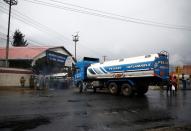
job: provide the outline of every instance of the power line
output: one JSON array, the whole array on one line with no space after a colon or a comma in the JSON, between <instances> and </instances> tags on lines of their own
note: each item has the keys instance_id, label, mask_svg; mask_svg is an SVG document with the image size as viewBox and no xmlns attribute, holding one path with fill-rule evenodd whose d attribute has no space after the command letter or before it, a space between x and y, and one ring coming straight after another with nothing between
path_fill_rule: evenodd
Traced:
<instances>
[{"instance_id":1,"label":"power line","mask_svg":"<svg viewBox=\"0 0 191 131\"><path fill-rule=\"evenodd\" d=\"M22 15L23 16L27 16L15 10L13 11L16 12ZM24 21L22 19L21 22L23 22L28 25L29 24ZM90 49L92 54L92 50L94 53L95 51L89 48L89 51ZM30 19L33 19L29 17L30 21L33 21ZM86 48L88 47L86 46L85 46L81 45ZM100 54L96 52L95 54L98 55L96 54ZM14 15L17 15L18 17L18 15L14 13ZM16 18L20 20L20 16L19 18ZM33 41L35 40L31 40L29 41ZM3 11L3 12L7 13L4 11ZM38 42L33 42L36 43ZM6 9L5 7L4 9ZM27 20L26 18L25 20ZM41 25L42 25L42 24L41 23ZM66 36L66 38L67 38L67 37Z\"/></svg>"},{"instance_id":2,"label":"power line","mask_svg":"<svg viewBox=\"0 0 191 131\"><path fill-rule=\"evenodd\" d=\"M95 9L84 7L77 5L73 4L60 1L56 0L48 0L50 1L61 4L70 6L80 8L86 10L97 12L105 14L107 14L115 16L124 18L129 19L141 21L146 22L158 24L162 25L171 26L176 26L178 25L175 25L163 23L158 22L149 20L142 19L130 17L125 16L117 14L104 11L102 11ZM178 26L180 27L185 27L183 26Z\"/></svg>"},{"instance_id":3,"label":"power line","mask_svg":"<svg viewBox=\"0 0 191 131\"><path fill-rule=\"evenodd\" d=\"M43 44L31 39L27 38L27 41L31 42L29 44L35 45L38 46L47 46ZM2 32L0 32L0 35L4 36L5 38L6 36L6 34ZM14 34L14 32L10 30L11 33ZM0 25L2 29L3 27L4 29L4 27ZM10 41L12 42L14 40ZM10 38L12 39L14 38Z\"/></svg>"},{"instance_id":4,"label":"power line","mask_svg":"<svg viewBox=\"0 0 191 131\"><path fill-rule=\"evenodd\" d=\"M89 53L94 54L97 57L97 54L100 54L100 52L97 52L97 51L93 50L90 48L84 45L83 45L83 43L81 43L81 47L84 47L84 48L89 49L87 51L89 51ZM42 44L35 41L27 38L27 41L29 41L30 42L31 41L32 43L28 43L36 46L35 46L42 47ZM2 38L3 40L6 40L6 34L5 33L0 32L0 35L1 35L0 38ZM10 41L10 43L13 42L13 40ZM45 45L43 46L44 47ZM1 36L3 36L1 37ZM12 31L11 31L12 32Z\"/></svg>"},{"instance_id":5,"label":"power line","mask_svg":"<svg viewBox=\"0 0 191 131\"><path fill-rule=\"evenodd\" d=\"M53 29L49 28L48 26L44 25L37 21L33 19L28 16L23 14L24 13L20 13L19 11L13 9L14 11L18 13L22 16L23 16L27 19L31 19L29 20L33 22L31 23L36 23L36 25L40 26L48 31L53 32L53 33L58 35L67 39L70 39L66 37L62 34L58 32Z\"/></svg>"},{"instance_id":6,"label":"power line","mask_svg":"<svg viewBox=\"0 0 191 131\"><path fill-rule=\"evenodd\" d=\"M24 21L28 19L25 18L28 18L29 19L31 23L38 23L35 25L39 26L37 25L45 26L35 21L29 17L13 9L15 13L16 11L19 15L20 13L20 16L14 13L13 14L17 16L18 16L17 20L21 20L19 21L23 22L28 25L29 24ZM43 44L35 41L28 38L26 39L31 43L29 44L40 46L44 45ZM6 10L9 10L7 8L0 6ZM7 12L3 10L0 10L3 12L7 14ZM6 36L6 34L0 32L2 34ZM26 16L24 17L20 17L21 16ZM3 4L1 1L0 3ZM11 32L13 33L12 30ZM23 19L20 19L21 18Z\"/></svg>"},{"instance_id":7,"label":"power line","mask_svg":"<svg viewBox=\"0 0 191 131\"><path fill-rule=\"evenodd\" d=\"M6 40L7 40L6 37L2 37L0 36L1 39Z\"/></svg>"},{"instance_id":8,"label":"power line","mask_svg":"<svg viewBox=\"0 0 191 131\"><path fill-rule=\"evenodd\" d=\"M12 17L13 15L13 19L14 18L18 20L18 21L22 21L20 22L27 24L25 25L29 25L36 29L36 30L44 32L45 31L41 28L35 27L37 26L33 24L26 21L20 17L19 17L13 13ZM0 10L6 14L8 13L4 11L0 9ZM53 41L52 40L52 42L53 42Z\"/></svg>"},{"instance_id":9,"label":"power line","mask_svg":"<svg viewBox=\"0 0 191 131\"><path fill-rule=\"evenodd\" d=\"M14 18L26 24L27 26L28 24L28 23L19 18ZM36 28L34 28L38 30L40 29ZM2 11L2 10L1 9L1 11ZM6 12L5 11L5 13L6 13ZM13 15L13 17L14 17L14 16ZM52 40L52 42L53 42L53 41Z\"/></svg>"},{"instance_id":10,"label":"power line","mask_svg":"<svg viewBox=\"0 0 191 131\"><path fill-rule=\"evenodd\" d=\"M28 39L26 40L30 42L29 45L33 45L38 47L47 47L45 46L46 45L42 46L42 44L39 45L39 44L30 39ZM1 32L0 33L0 38L4 40L6 40L6 36L4 35L7 35ZM13 38L12 37L9 43L12 45L11 43L13 42ZM49 45L48 47L50 47ZM31 42L32 42L32 43L31 44ZM35 48L34 49L35 51Z\"/></svg>"},{"instance_id":11,"label":"power line","mask_svg":"<svg viewBox=\"0 0 191 131\"><path fill-rule=\"evenodd\" d=\"M53 35L57 34L57 37L59 34L59 38L61 36L66 38L66 37L59 33L51 29L44 25L43 25L40 23L25 15L15 10L14 11L13 15L15 15L12 17L16 17L14 18L28 25L30 25L34 28L38 30L43 32L45 31L50 34L55 34ZM3 12L7 14L8 13L3 10L0 10ZM63 42L63 39L61 40L62 39L58 39ZM3 9L8 10L4 7L1 8L5 8ZM65 42L68 43L68 42L69 41Z\"/></svg>"},{"instance_id":12,"label":"power line","mask_svg":"<svg viewBox=\"0 0 191 131\"><path fill-rule=\"evenodd\" d=\"M34 40L27 38L27 41L31 42L29 44L35 45L38 46L44 46L42 45L46 46L45 45ZM1 32L0 31L0 35L6 36L6 34ZM13 31L9 31L12 33L13 33ZM12 37L11 39L13 39Z\"/></svg>"},{"instance_id":13,"label":"power line","mask_svg":"<svg viewBox=\"0 0 191 131\"><path fill-rule=\"evenodd\" d=\"M191 27L185 26L172 25L168 24L162 23L151 21L140 19L133 18L119 15L107 12L100 11L88 8L83 7L79 6L77 7L85 8L86 10L83 10L75 8L68 7L64 6L56 5L55 4L42 1L38 0L25 0L23 1L30 2L35 4L44 5L42 6L47 6L56 8L70 11L79 13L91 15L110 19L118 20L126 22L130 22L134 23L147 25L159 27L174 29L179 29L191 31ZM90 12L90 10L94 11L98 11L96 12ZM89 11L87 11L87 9L89 9ZM61 1L60 3L62 3ZM71 5L73 5L72 3ZM55 3L55 0L54 1ZM98 12L100 13L97 13Z\"/></svg>"},{"instance_id":14,"label":"power line","mask_svg":"<svg viewBox=\"0 0 191 131\"><path fill-rule=\"evenodd\" d=\"M9 46L10 38L9 40L10 30L10 24L11 20L10 22L11 18L10 20L11 16L11 8L13 5L17 5L17 0L5 0L3 1L9 5L9 9L8 13L9 11L8 16L8 28L7 35L6 50L5 65L5 67L9 67L8 63L9 55Z\"/></svg>"},{"instance_id":15,"label":"power line","mask_svg":"<svg viewBox=\"0 0 191 131\"><path fill-rule=\"evenodd\" d=\"M21 17L17 17L19 16L14 14L13 17L18 20L26 24L27 25L28 25L30 24L25 21L26 20L21 19ZM3 13L7 14L7 12L3 10L0 9ZM37 28L35 27L34 27L35 29Z\"/></svg>"},{"instance_id":16,"label":"power line","mask_svg":"<svg viewBox=\"0 0 191 131\"><path fill-rule=\"evenodd\" d=\"M43 44L35 41L27 38L27 40L33 42L29 44L31 44L35 45L39 46L43 46ZM93 53L93 51L96 55L99 54L98 52L92 49L91 49L86 46L85 46L82 44L81 46L85 48L88 48L88 50L92 50L89 52ZM21 22L23 22L28 25L28 23L26 23L26 22L22 20ZM6 13L3 9L3 12L1 9L2 12ZM15 12L17 12L16 10ZM18 19L20 19L19 17ZM14 15L15 15L15 14L14 13ZM12 31L12 33L13 33L13 32ZM34 43L35 43L36 44L34 44Z\"/></svg>"}]
</instances>

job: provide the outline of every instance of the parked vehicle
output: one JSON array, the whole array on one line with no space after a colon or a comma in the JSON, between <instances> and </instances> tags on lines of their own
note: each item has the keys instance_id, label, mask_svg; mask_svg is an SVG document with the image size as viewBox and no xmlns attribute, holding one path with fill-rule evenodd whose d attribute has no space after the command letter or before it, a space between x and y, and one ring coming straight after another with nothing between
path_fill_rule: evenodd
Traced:
<instances>
[{"instance_id":1,"label":"parked vehicle","mask_svg":"<svg viewBox=\"0 0 191 131\"><path fill-rule=\"evenodd\" d=\"M135 93L140 94L145 94L148 90L148 86L151 85L159 85L167 83L167 82L169 78L169 61L168 54L166 51L162 51L162 52L154 54L147 55L135 57L108 61L101 63L100 64L99 59L96 58L92 58L84 57L83 60L77 62L75 66L76 70L74 74L75 85L78 87L80 92L82 92L84 87L87 88L92 88L95 93L97 88L103 89L101 88L108 88L111 93L113 94L117 94L121 92L124 96L129 96Z\"/></svg>"}]
</instances>

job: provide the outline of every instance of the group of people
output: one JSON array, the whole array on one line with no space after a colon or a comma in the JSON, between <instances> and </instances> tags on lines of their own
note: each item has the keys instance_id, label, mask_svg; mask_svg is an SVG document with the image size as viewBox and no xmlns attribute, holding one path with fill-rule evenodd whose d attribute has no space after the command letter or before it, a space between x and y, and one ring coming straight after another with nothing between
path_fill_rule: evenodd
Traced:
<instances>
[{"instance_id":1,"label":"group of people","mask_svg":"<svg viewBox=\"0 0 191 131\"><path fill-rule=\"evenodd\" d=\"M169 81L167 88L167 95L169 91L171 93L174 95L176 94L177 88L177 80L176 76L171 76L170 74Z\"/></svg>"}]
</instances>

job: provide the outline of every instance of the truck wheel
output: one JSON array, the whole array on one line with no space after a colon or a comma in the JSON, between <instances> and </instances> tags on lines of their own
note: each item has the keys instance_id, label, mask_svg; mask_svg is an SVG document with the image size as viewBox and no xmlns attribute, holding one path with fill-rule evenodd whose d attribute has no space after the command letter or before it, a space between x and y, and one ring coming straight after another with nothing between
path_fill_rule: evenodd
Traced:
<instances>
[{"instance_id":1,"label":"truck wheel","mask_svg":"<svg viewBox=\"0 0 191 131\"><path fill-rule=\"evenodd\" d=\"M82 94L83 87L83 83L81 82L79 82L78 86L80 94L81 92Z\"/></svg>"},{"instance_id":2,"label":"truck wheel","mask_svg":"<svg viewBox=\"0 0 191 131\"><path fill-rule=\"evenodd\" d=\"M132 86L131 86L127 83L123 84L121 87L121 91L124 96L130 96L134 93L133 92Z\"/></svg>"},{"instance_id":3,"label":"truck wheel","mask_svg":"<svg viewBox=\"0 0 191 131\"><path fill-rule=\"evenodd\" d=\"M138 95L144 95L148 90L148 86L141 86L139 87L138 87L137 91Z\"/></svg>"},{"instance_id":4,"label":"truck wheel","mask_svg":"<svg viewBox=\"0 0 191 131\"><path fill-rule=\"evenodd\" d=\"M110 93L114 95L118 93L118 86L115 82L111 82L108 87L110 92Z\"/></svg>"}]
</instances>

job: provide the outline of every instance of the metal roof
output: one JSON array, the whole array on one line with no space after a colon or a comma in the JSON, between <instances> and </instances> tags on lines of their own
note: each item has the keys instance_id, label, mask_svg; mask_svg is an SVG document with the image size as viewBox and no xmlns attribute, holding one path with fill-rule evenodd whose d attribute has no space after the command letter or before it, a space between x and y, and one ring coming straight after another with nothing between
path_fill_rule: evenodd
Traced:
<instances>
[{"instance_id":1,"label":"metal roof","mask_svg":"<svg viewBox=\"0 0 191 131\"><path fill-rule=\"evenodd\" d=\"M46 47L12 47L10 48L9 49L9 59L13 59L11 60L18 59L33 59L34 57L48 49L50 48ZM6 49L1 47L0 48L0 59L5 59L6 55Z\"/></svg>"},{"instance_id":2,"label":"metal roof","mask_svg":"<svg viewBox=\"0 0 191 131\"><path fill-rule=\"evenodd\" d=\"M71 53L63 46L57 46L55 47L10 47L9 50L9 60L31 60L33 59L42 53L47 50L53 49L60 48L66 51L67 54L72 57L73 61L76 61ZM6 49L2 47L0 47L0 60L5 60L6 53Z\"/></svg>"}]
</instances>

